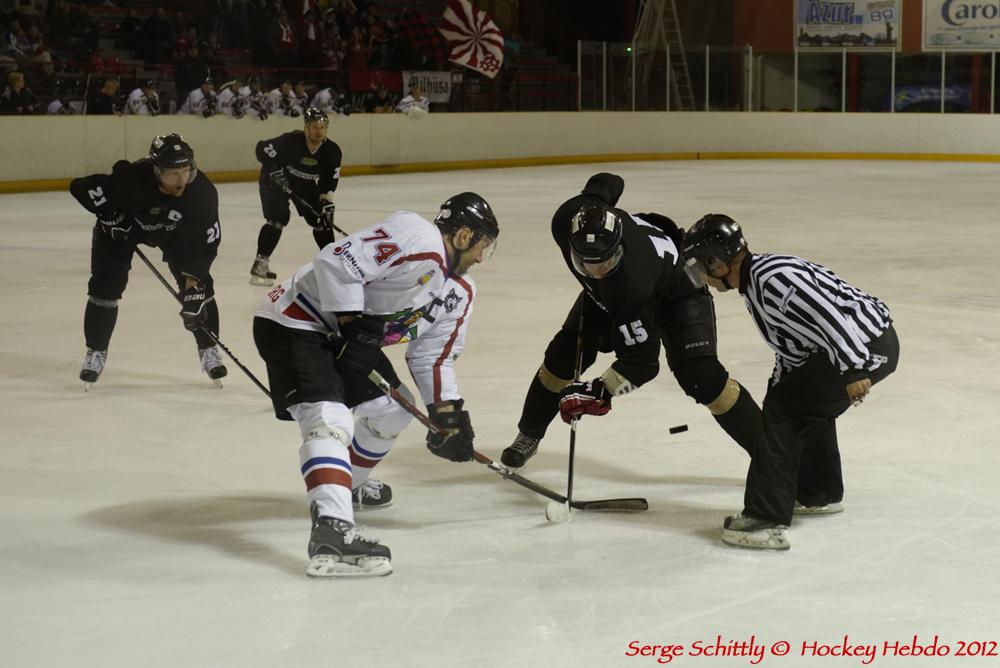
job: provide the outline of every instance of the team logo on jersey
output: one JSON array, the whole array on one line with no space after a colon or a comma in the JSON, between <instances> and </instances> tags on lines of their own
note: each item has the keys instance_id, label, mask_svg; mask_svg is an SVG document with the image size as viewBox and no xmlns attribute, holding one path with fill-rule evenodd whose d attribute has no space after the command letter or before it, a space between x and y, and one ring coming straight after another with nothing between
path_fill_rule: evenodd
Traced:
<instances>
[{"instance_id":1,"label":"team logo on jersey","mask_svg":"<svg viewBox=\"0 0 1000 668\"><path fill-rule=\"evenodd\" d=\"M304 157L301 159L301 163L308 166L314 166L318 164L317 160L313 158L309 157Z\"/></svg>"},{"instance_id":2,"label":"team logo on jersey","mask_svg":"<svg viewBox=\"0 0 1000 668\"><path fill-rule=\"evenodd\" d=\"M454 288L453 287L444 299L444 307L446 312L450 313L454 311L462 301L462 297L458 296Z\"/></svg>"},{"instance_id":3,"label":"team logo on jersey","mask_svg":"<svg viewBox=\"0 0 1000 668\"><path fill-rule=\"evenodd\" d=\"M432 269L431 271L418 278L417 283L418 285L422 286L427 284L436 272L436 269Z\"/></svg>"}]
</instances>

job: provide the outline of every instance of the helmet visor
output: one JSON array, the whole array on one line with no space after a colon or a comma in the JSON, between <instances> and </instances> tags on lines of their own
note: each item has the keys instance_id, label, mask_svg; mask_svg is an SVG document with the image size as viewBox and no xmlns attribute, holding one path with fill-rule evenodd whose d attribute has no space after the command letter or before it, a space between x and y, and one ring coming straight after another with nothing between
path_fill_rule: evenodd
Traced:
<instances>
[{"instance_id":1,"label":"helmet visor","mask_svg":"<svg viewBox=\"0 0 1000 668\"><path fill-rule=\"evenodd\" d=\"M582 276L590 278L599 279L603 278L613 273L620 265L623 255L623 247L619 244L614 250L611 256L606 259L596 262L583 257L574 250L571 249L571 259L574 269Z\"/></svg>"},{"instance_id":2,"label":"helmet visor","mask_svg":"<svg viewBox=\"0 0 1000 668\"><path fill-rule=\"evenodd\" d=\"M178 167L162 168L154 165L154 172L161 185L169 189L177 188L192 183L197 175L197 168L193 162L191 164Z\"/></svg>"},{"instance_id":3,"label":"helmet visor","mask_svg":"<svg viewBox=\"0 0 1000 668\"><path fill-rule=\"evenodd\" d=\"M685 262L684 267L684 271L695 288L702 288L708 285L709 274L706 268L700 261L693 257L689 257Z\"/></svg>"}]
</instances>

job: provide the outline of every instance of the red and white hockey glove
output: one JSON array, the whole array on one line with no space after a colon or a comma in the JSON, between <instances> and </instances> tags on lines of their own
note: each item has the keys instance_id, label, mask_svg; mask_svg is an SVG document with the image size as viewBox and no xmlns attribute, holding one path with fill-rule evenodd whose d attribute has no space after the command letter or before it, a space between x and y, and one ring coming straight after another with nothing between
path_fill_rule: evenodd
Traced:
<instances>
[{"instance_id":1,"label":"red and white hockey glove","mask_svg":"<svg viewBox=\"0 0 1000 668\"><path fill-rule=\"evenodd\" d=\"M606 389L604 382L600 377L589 381L579 381L571 383L561 391L559 406L561 416L564 422L569 423L575 418L585 415L606 415L611 409L612 394Z\"/></svg>"}]
</instances>

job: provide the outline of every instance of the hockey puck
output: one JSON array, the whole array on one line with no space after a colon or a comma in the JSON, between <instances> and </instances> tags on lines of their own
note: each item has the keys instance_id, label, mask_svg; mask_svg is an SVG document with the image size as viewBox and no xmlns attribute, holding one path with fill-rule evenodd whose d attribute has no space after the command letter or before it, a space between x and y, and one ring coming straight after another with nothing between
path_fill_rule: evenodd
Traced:
<instances>
[{"instance_id":1,"label":"hockey puck","mask_svg":"<svg viewBox=\"0 0 1000 668\"><path fill-rule=\"evenodd\" d=\"M547 504L545 513L547 521L551 523L563 523L568 521L570 516L570 508L568 504L564 504L553 500Z\"/></svg>"},{"instance_id":2,"label":"hockey puck","mask_svg":"<svg viewBox=\"0 0 1000 668\"><path fill-rule=\"evenodd\" d=\"M688 431L688 426L689 425L685 424L680 425L669 428L669 433L673 435L674 434L682 433Z\"/></svg>"}]
</instances>

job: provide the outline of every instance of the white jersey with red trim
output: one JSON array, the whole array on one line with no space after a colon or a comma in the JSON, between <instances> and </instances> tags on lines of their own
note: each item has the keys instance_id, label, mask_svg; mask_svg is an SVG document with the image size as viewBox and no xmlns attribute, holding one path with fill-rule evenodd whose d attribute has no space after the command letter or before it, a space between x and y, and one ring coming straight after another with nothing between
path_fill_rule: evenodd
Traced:
<instances>
[{"instance_id":1,"label":"white jersey with red trim","mask_svg":"<svg viewBox=\"0 0 1000 668\"><path fill-rule=\"evenodd\" d=\"M303 267L268 294L255 314L291 328L325 332L339 332L337 313L361 312L385 320L387 324L384 345L408 342L407 361L425 404L459 398L452 364L462 349L475 290L471 277L448 277L447 253L438 227L415 213L399 211L380 223L345 237L321 250L313 262Z\"/></svg>"}]
</instances>

